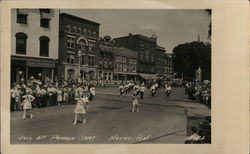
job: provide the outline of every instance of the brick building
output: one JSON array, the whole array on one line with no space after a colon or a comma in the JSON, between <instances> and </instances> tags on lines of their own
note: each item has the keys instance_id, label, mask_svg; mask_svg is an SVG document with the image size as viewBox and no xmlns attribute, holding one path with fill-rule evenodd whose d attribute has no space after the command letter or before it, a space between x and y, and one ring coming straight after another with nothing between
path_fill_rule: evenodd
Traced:
<instances>
[{"instance_id":1,"label":"brick building","mask_svg":"<svg viewBox=\"0 0 250 154\"><path fill-rule=\"evenodd\" d=\"M55 66L58 59L58 40L59 14L59 10L49 9L12 9L11 12L11 83L15 82L19 83L22 79L25 82L31 79L53 81L55 77Z\"/></svg>"},{"instance_id":2,"label":"brick building","mask_svg":"<svg viewBox=\"0 0 250 154\"><path fill-rule=\"evenodd\" d=\"M113 60L113 54L114 40L109 36L103 36L105 37L100 37L98 43L97 47L98 59L98 72L97 70L98 76L98 80L112 80L113 78L113 67L114 69Z\"/></svg>"},{"instance_id":3,"label":"brick building","mask_svg":"<svg viewBox=\"0 0 250 154\"><path fill-rule=\"evenodd\" d=\"M84 78L88 80L95 79L97 78L97 69L98 65L97 50L97 43L99 36L99 28L100 24L95 22L65 13L60 13L59 34L59 58L58 73L58 77L66 79L70 78L74 79L79 78Z\"/></svg>"},{"instance_id":4,"label":"brick building","mask_svg":"<svg viewBox=\"0 0 250 154\"><path fill-rule=\"evenodd\" d=\"M116 38L115 37L116 46L120 47L124 47L132 50L137 51L138 55L138 62L137 69L140 76L145 79L150 79L154 76L155 72L155 52L157 44L157 38L153 36L151 37L145 36L140 34L134 35L132 35L131 33L127 36Z\"/></svg>"},{"instance_id":5,"label":"brick building","mask_svg":"<svg viewBox=\"0 0 250 154\"><path fill-rule=\"evenodd\" d=\"M134 81L138 80L137 66L138 52L125 48L121 47L119 48L115 47L113 51L114 53L114 72L113 79L116 80L123 80L121 81L134 80Z\"/></svg>"}]
</instances>

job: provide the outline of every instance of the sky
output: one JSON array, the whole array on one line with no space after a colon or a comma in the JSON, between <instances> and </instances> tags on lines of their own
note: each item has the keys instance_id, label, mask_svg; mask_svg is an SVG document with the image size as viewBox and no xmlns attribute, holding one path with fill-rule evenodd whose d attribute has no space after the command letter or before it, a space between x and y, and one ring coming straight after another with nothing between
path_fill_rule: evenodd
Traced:
<instances>
[{"instance_id":1,"label":"sky","mask_svg":"<svg viewBox=\"0 0 250 154\"><path fill-rule=\"evenodd\" d=\"M200 40L208 43L208 26L210 22L211 18L205 10L183 10L167 9L163 10L143 9L137 9L133 10L127 9L67 9L61 9L60 12L68 13L86 19L99 23L100 23L100 27L99 32L101 36L109 35L113 38L119 37L126 36L130 33L135 34L142 34L148 36L152 36L153 32L158 36L157 41L158 45L164 47L168 53L171 53L174 47L180 44L188 42L195 41L198 39L198 34L200 34Z\"/></svg>"}]
</instances>

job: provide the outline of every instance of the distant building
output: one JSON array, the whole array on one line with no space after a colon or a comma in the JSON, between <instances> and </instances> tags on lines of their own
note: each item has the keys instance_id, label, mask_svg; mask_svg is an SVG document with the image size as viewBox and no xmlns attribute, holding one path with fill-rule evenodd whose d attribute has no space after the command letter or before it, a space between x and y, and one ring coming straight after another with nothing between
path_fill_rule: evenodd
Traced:
<instances>
[{"instance_id":1,"label":"distant building","mask_svg":"<svg viewBox=\"0 0 250 154\"><path fill-rule=\"evenodd\" d=\"M166 55L165 51L166 52L165 48L158 46L156 46L155 55L155 68L156 74L161 75L165 74L167 73L165 67L166 69Z\"/></svg>"},{"instance_id":2,"label":"distant building","mask_svg":"<svg viewBox=\"0 0 250 154\"><path fill-rule=\"evenodd\" d=\"M155 52L157 44L157 39L155 36L149 37L140 34L134 35L132 35L131 33L127 36L116 38L115 37L116 46L120 47L124 47L135 51L138 53L138 61L137 70L140 76L145 79L150 79L154 76L155 72Z\"/></svg>"},{"instance_id":3,"label":"distant building","mask_svg":"<svg viewBox=\"0 0 250 154\"><path fill-rule=\"evenodd\" d=\"M138 60L137 62L138 57L138 53L135 51L125 48L121 47L119 48L115 47L113 51L114 53L114 72L113 79L116 80L123 80L121 81L134 80L134 81L138 80L137 66Z\"/></svg>"},{"instance_id":4,"label":"distant building","mask_svg":"<svg viewBox=\"0 0 250 154\"><path fill-rule=\"evenodd\" d=\"M12 9L11 12L11 82L20 82L21 80L26 81L30 79L48 80L53 81L55 76L55 66L58 59L58 40L59 14L59 10L49 9Z\"/></svg>"},{"instance_id":5,"label":"distant building","mask_svg":"<svg viewBox=\"0 0 250 154\"><path fill-rule=\"evenodd\" d=\"M59 57L58 74L59 78L69 79L70 78L74 79L79 78L84 78L88 80L96 79L97 77L98 58L97 57L97 43L99 36L99 28L100 24L98 23L65 13L60 13L59 40Z\"/></svg>"},{"instance_id":6,"label":"distant building","mask_svg":"<svg viewBox=\"0 0 250 154\"><path fill-rule=\"evenodd\" d=\"M97 47L98 61L98 80L112 80L113 78L113 67L114 69L113 58L114 60L113 54L114 40L109 36L103 36L105 37L100 37L98 43Z\"/></svg>"}]
</instances>

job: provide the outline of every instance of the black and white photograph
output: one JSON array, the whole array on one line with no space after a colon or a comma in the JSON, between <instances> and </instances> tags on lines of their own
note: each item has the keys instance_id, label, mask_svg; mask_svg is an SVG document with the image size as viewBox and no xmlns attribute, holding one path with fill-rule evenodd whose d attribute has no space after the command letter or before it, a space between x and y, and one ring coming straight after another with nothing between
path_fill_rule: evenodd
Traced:
<instances>
[{"instance_id":1,"label":"black and white photograph","mask_svg":"<svg viewBox=\"0 0 250 154\"><path fill-rule=\"evenodd\" d=\"M211 110L213 103L211 96L212 86L211 67L212 55L212 9L64 9L42 8L11 8L11 22L10 95L9 109L10 113L10 144L212 144L211 130L212 126Z\"/></svg>"}]
</instances>

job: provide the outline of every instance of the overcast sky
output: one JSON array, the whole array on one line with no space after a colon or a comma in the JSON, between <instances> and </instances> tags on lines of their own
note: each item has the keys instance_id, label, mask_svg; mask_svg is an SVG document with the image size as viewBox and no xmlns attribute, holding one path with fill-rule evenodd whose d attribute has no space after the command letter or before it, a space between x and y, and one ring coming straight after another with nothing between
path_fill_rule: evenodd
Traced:
<instances>
[{"instance_id":1,"label":"overcast sky","mask_svg":"<svg viewBox=\"0 0 250 154\"><path fill-rule=\"evenodd\" d=\"M100 23L100 36L110 35L112 38L129 35L127 33L138 34L142 34L147 36L151 36L154 32L158 37L158 45L166 48L167 52L171 52L176 45L197 40L199 32L201 41L207 42L208 30L208 26L210 22L211 17L203 10L130 10L120 9L114 10L102 9L81 9L67 10L63 9L61 12L69 13L80 17Z\"/></svg>"}]
</instances>

